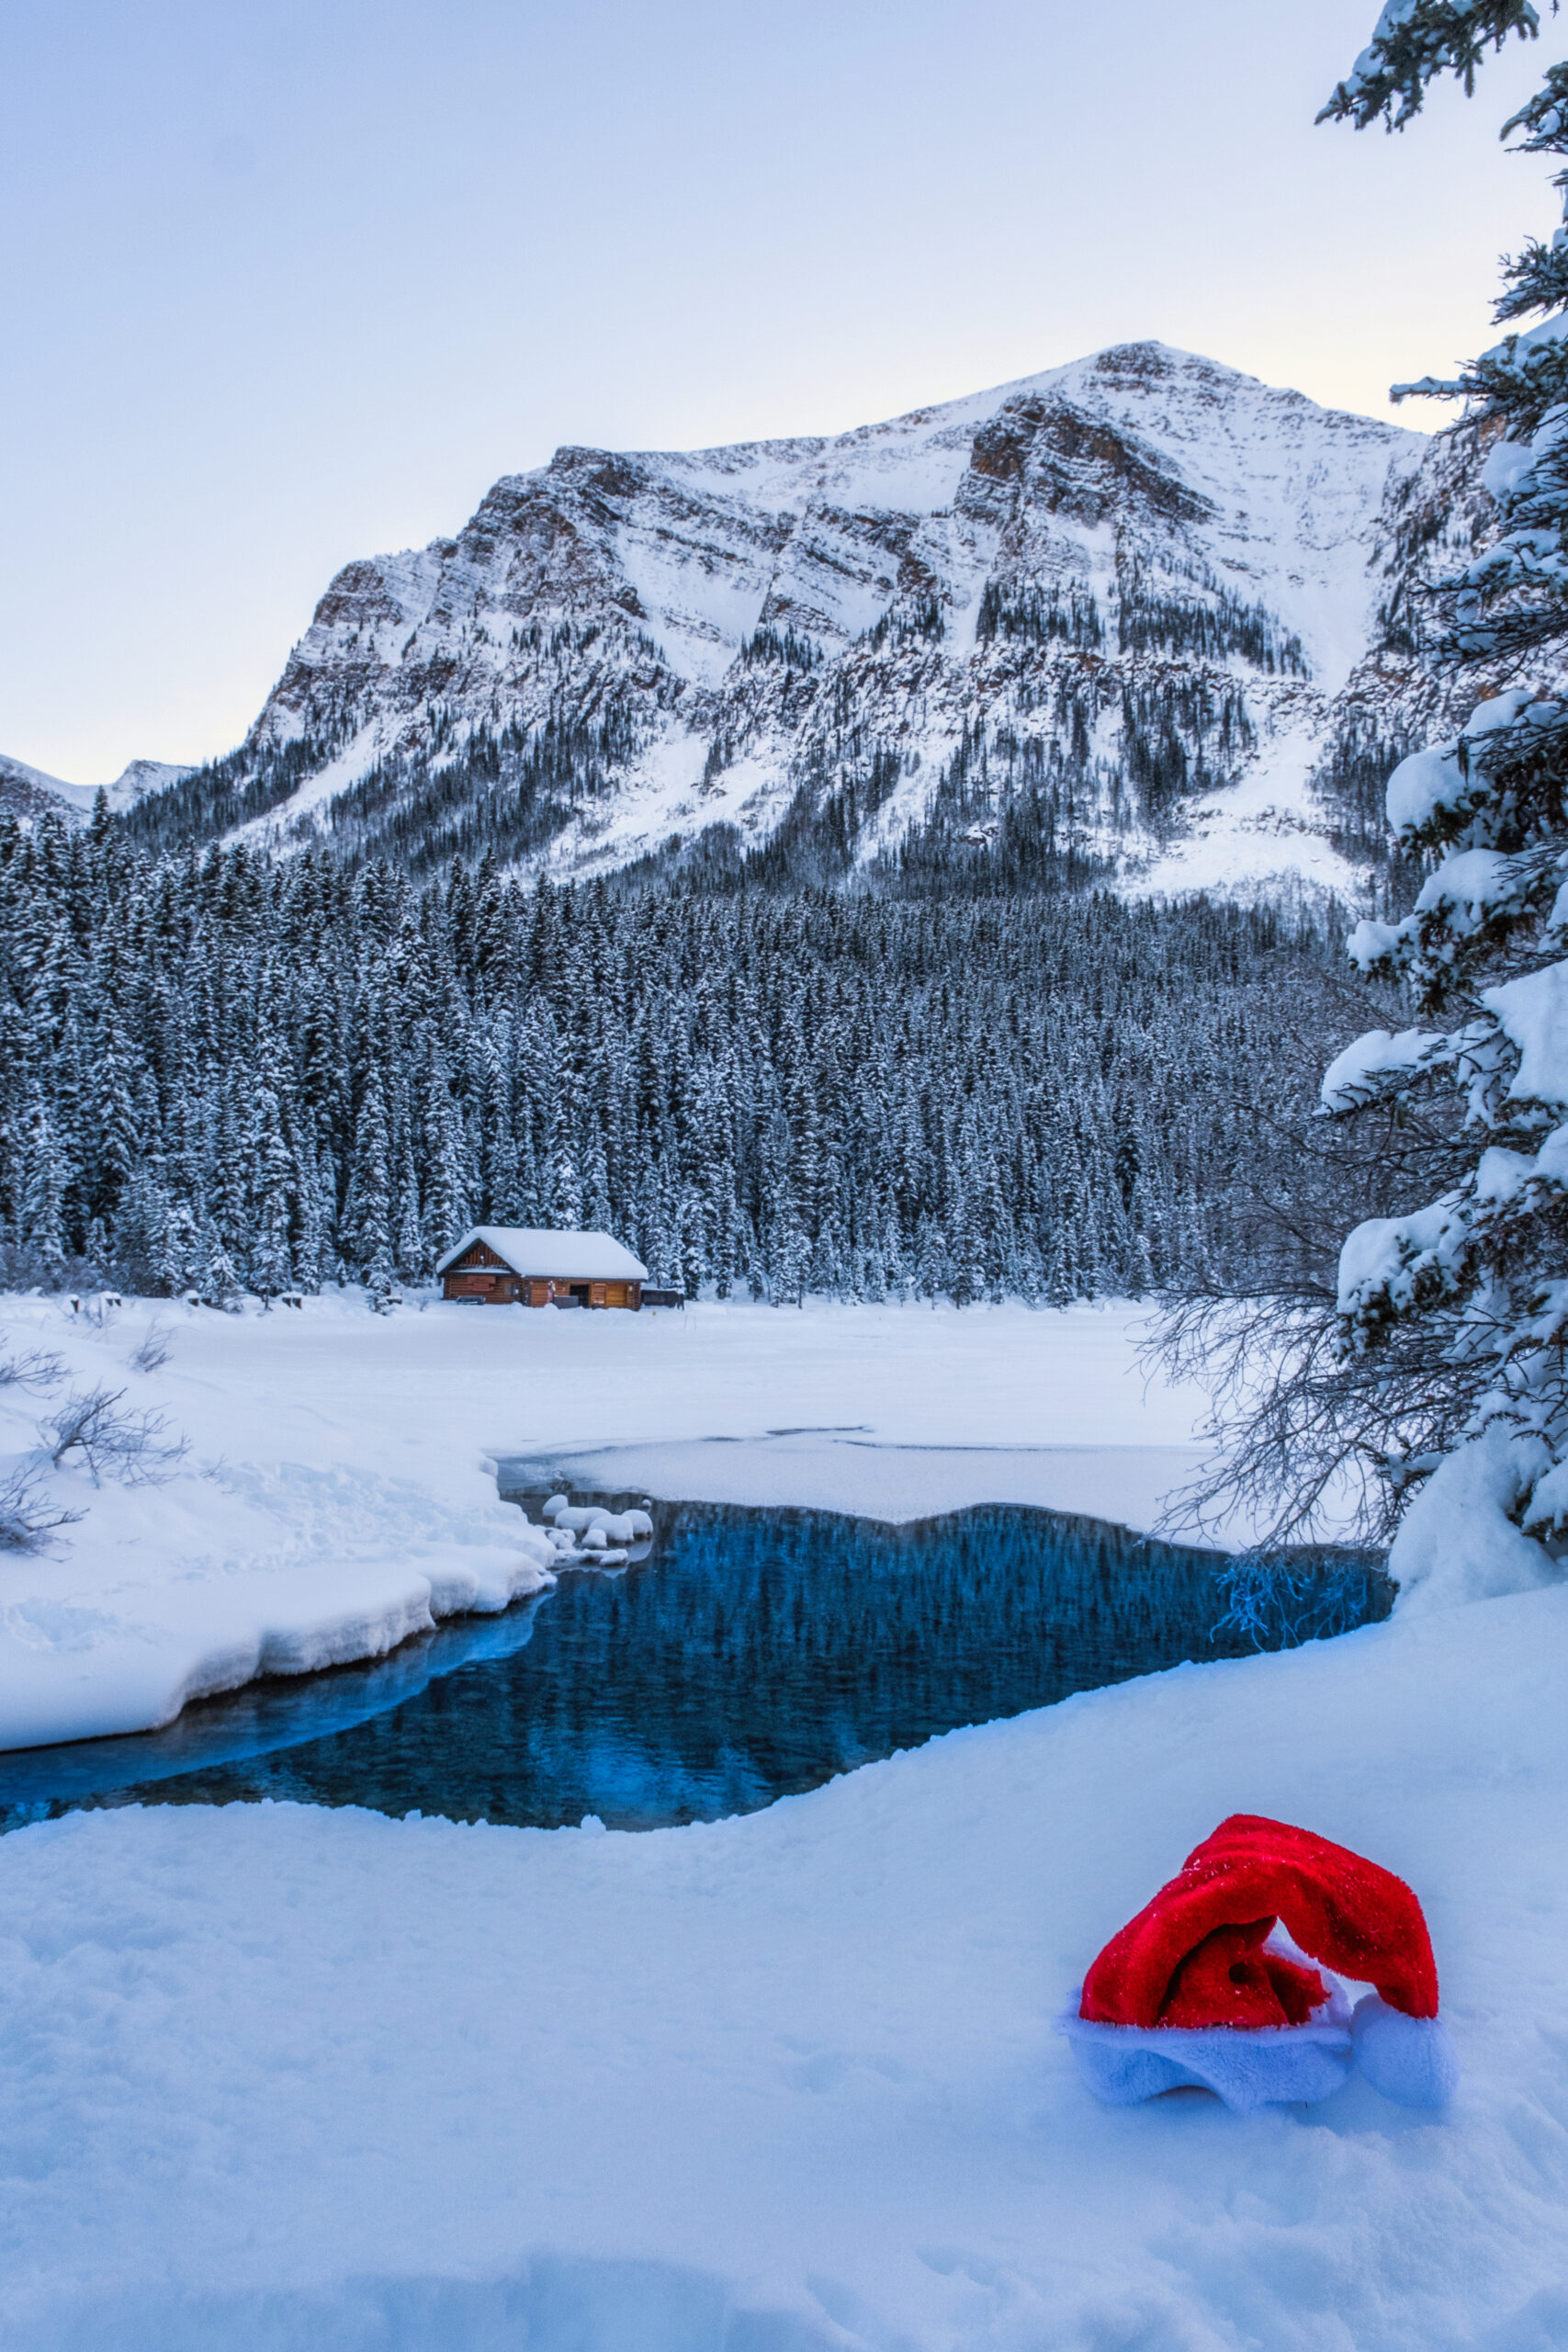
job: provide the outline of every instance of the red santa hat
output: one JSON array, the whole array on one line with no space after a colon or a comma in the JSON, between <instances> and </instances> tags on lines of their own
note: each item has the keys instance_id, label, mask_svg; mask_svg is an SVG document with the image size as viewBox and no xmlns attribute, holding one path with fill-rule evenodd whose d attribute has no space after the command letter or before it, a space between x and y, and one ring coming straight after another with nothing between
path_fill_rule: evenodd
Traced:
<instances>
[{"instance_id":1,"label":"red santa hat","mask_svg":"<svg viewBox=\"0 0 1568 2352\"><path fill-rule=\"evenodd\" d=\"M1100 2097L1122 2105L1183 2084L1201 2084L1243 2110L1271 2100L1319 2099L1338 2086L1354 2063L1383 2095L1408 2106L1437 2106L1450 2095L1458 2076L1452 2048L1438 2015L1438 1977L1426 1922L1414 1891L1392 1872L1313 1833L1257 1816L1234 1815L1190 1855L1179 1872L1106 1945L1087 1974L1077 2015L1065 2022L1084 2075ZM1313 1962L1374 1988L1351 2010L1341 1986L1324 1978Z\"/></svg>"}]
</instances>

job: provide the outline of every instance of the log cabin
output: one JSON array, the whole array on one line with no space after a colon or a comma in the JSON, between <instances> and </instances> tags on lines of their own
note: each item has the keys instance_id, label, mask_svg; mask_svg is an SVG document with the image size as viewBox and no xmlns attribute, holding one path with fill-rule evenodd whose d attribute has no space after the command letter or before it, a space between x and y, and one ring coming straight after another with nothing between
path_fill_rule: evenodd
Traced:
<instances>
[{"instance_id":1,"label":"log cabin","mask_svg":"<svg viewBox=\"0 0 1568 2352\"><path fill-rule=\"evenodd\" d=\"M626 1250L605 1232L494 1227L472 1227L437 1264L445 1299L479 1303L639 1309L648 1270Z\"/></svg>"}]
</instances>

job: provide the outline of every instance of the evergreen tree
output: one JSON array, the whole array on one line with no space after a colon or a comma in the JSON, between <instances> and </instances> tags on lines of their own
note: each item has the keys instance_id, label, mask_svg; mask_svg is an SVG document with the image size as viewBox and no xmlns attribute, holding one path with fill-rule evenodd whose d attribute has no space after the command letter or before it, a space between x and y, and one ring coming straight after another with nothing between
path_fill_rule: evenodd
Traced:
<instances>
[{"instance_id":1,"label":"evergreen tree","mask_svg":"<svg viewBox=\"0 0 1568 2352\"><path fill-rule=\"evenodd\" d=\"M1544 661L1549 679L1562 677L1568 619L1568 226L1507 265L1499 323L1538 316L1441 389L1497 435L1485 472L1500 512L1496 542L1437 589L1447 628L1444 657L1488 693L1456 741L1406 760L1389 782L1389 816L1403 842L1437 859L1412 913L1399 925L1362 924L1350 947L1364 969L1399 974L1431 1029L1361 1039L1329 1071L1325 1100L1341 1118L1413 1111L1433 1133L1426 1161L1442 1187L1430 1204L1351 1233L1341 1260L1338 1303L1348 1378L1359 1393L1366 1373L1389 1381L1404 1409L1382 1446L1396 1497L1436 1467L1404 1547L1412 1575L1430 1567L1421 1544L1443 1515L1471 1510L1497 1578L1514 1583L1551 1572L1544 1549L1529 1564L1529 1538L1555 1538L1568 1514L1568 700L1529 676ZM1425 85L1445 67L1471 83L1483 45L1538 29L1524 0L1442 11L1428 3L1381 33L1332 110L1402 122L1417 109ZM1539 94L1504 126L1524 151L1568 159L1568 65L1554 64Z\"/></svg>"},{"instance_id":2,"label":"evergreen tree","mask_svg":"<svg viewBox=\"0 0 1568 2352\"><path fill-rule=\"evenodd\" d=\"M68 1247L62 1209L72 1172L49 1111L39 1103L26 1124L21 1182L19 1223L22 1240L48 1275L57 1274L63 1265Z\"/></svg>"},{"instance_id":3,"label":"evergreen tree","mask_svg":"<svg viewBox=\"0 0 1568 2352\"><path fill-rule=\"evenodd\" d=\"M1121 1282L1132 1226L1147 1232L1161 1272L1237 1247L1240 1150L1271 1087L1263 1058L1286 1007L1316 1027L1329 935L1258 910L1131 909L1106 896L989 902L639 891L558 893L492 876L482 888L417 886L389 869L353 871L317 851L275 864L239 849L147 859L108 837L0 822L0 1172L3 1239L37 1281L23 1205L54 1233L50 1280L99 1247L123 1283L224 1292L243 1274L263 1287L429 1273L441 1242L483 1204L492 1222L602 1224L631 1243L663 1282L795 1298L807 1286L839 1295L942 1295L966 1267L989 1295L1036 1295L1059 1230L1064 1283ZM1140 1158L1131 1212L1116 1152L1134 1103ZM53 1179L28 1141L40 1111L52 1141Z\"/></svg>"},{"instance_id":4,"label":"evergreen tree","mask_svg":"<svg viewBox=\"0 0 1568 2352\"><path fill-rule=\"evenodd\" d=\"M198 1221L188 1200L177 1197L170 1202L157 1242L151 1287L154 1293L176 1297L198 1286L206 1272L210 1252L202 1237Z\"/></svg>"},{"instance_id":5,"label":"evergreen tree","mask_svg":"<svg viewBox=\"0 0 1568 2352\"><path fill-rule=\"evenodd\" d=\"M250 1201L247 1220L246 1270L250 1286L268 1302L292 1287L293 1269L290 1233L296 1203L297 1177L293 1159L283 1131L283 1115L277 1082L281 1076L275 1051L265 1057L264 1080L256 1087L252 1103L247 1143Z\"/></svg>"},{"instance_id":6,"label":"evergreen tree","mask_svg":"<svg viewBox=\"0 0 1568 2352\"><path fill-rule=\"evenodd\" d=\"M367 1079L355 1126L351 1173L344 1214L345 1253L360 1278L372 1291L389 1289L393 1272L392 1205L389 1167L390 1138L384 1088L379 1069L373 1066Z\"/></svg>"},{"instance_id":7,"label":"evergreen tree","mask_svg":"<svg viewBox=\"0 0 1568 2352\"><path fill-rule=\"evenodd\" d=\"M423 1228L423 1245L421 1260L411 1263L410 1271L426 1271L449 1251L473 1221L469 1209L461 1118L445 1076L438 1067L432 1072L426 1103L423 1145L428 1175Z\"/></svg>"},{"instance_id":8,"label":"evergreen tree","mask_svg":"<svg viewBox=\"0 0 1568 2352\"><path fill-rule=\"evenodd\" d=\"M1338 1055L1322 1081L1332 1139L1316 1154L1334 1200L1370 1191L1388 1213L1359 1221L1343 1240L1333 1294L1314 1300L1299 1282L1277 1287L1269 1310L1220 1354L1229 1395L1252 1399L1233 1436L1230 1480L1273 1503L1278 1535L1308 1530L1330 1489L1359 1482L1365 1520L1397 1533L1392 1566L1404 1583L1439 1576L1450 1597L1522 1587L1555 1573L1549 1550L1568 1523L1568 699L1561 691L1568 643L1568 226L1506 266L1499 323L1540 314L1452 379L1395 389L1463 399L1492 447L1483 476L1497 503L1498 535L1480 554L1430 587L1442 628L1437 655L1478 704L1456 740L1409 756L1389 779L1387 815L1400 843L1429 868L1413 910L1400 922L1362 922L1348 944L1359 969L1404 989L1409 1026L1370 1030ZM1329 118L1399 128L1415 117L1434 77L1450 72L1471 87L1483 53L1540 28L1527 0L1408 0L1385 9L1370 47L1324 111ZM1554 63L1540 92L1504 126L1526 152L1568 157L1568 66ZM1177 1360L1213 1359L1212 1309L1175 1322Z\"/></svg>"}]
</instances>

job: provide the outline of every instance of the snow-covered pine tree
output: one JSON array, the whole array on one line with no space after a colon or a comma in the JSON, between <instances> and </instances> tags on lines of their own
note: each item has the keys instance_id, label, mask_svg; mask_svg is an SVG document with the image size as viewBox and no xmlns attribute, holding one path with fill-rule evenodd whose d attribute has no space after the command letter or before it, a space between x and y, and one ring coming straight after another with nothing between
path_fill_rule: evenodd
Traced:
<instances>
[{"instance_id":1,"label":"snow-covered pine tree","mask_svg":"<svg viewBox=\"0 0 1568 2352\"><path fill-rule=\"evenodd\" d=\"M1390 1566L1403 1588L1453 1600L1549 1580L1568 1520L1568 226L1506 266L1499 323L1537 316L1451 379L1395 389L1463 400L1492 445L1485 473L1501 525L1494 545L1429 591L1439 622L1438 657L1479 701L1455 741L1408 757L1389 779L1390 826L1431 867L1413 910L1401 923L1361 922L1348 945L1364 974L1404 983L1417 1021L1399 1033L1374 1029L1341 1052L1323 1079L1324 1110L1344 1127L1373 1128L1372 1173L1415 1204L1361 1222L1344 1239L1333 1312L1254 1325L1283 1352L1243 1421L1233 1458L1253 1492L1276 1505L1276 1533L1303 1532L1337 1478L1360 1476L1367 1516L1395 1531ZM1529 0L1389 0L1370 45L1323 117L1399 128L1418 112L1428 84L1450 72L1470 85L1483 52L1540 29ZM1524 151L1568 157L1568 66L1554 64L1541 91L1504 127Z\"/></svg>"},{"instance_id":2,"label":"snow-covered pine tree","mask_svg":"<svg viewBox=\"0 0 1568 2352\"><path fill-rule=\"evenodd\" d=\"M67 1249L62 1209L72 1170L48 1111L40 1104L34 1109L25 1129L19 1221L22 1239L49 1275L63 1267Z\"/></svg>"},{"instance_id":3,"label":"snow-covered pine tree","mask_svg":"<svg viewBox=\"0 0 1568 2352\"><path fill-rule=\"evenodd\" d=\"M379 1069L373 1065L367 1074L355 1131L350 1181L342 1220L347 1253L364 1283L374 1292L384 1292L390 1287L393 1270L392 1202L389 1160L391 1146L385 1091Z\"/></svg>"},{"instance_id":4,"label":"snow-covered pine tree","mask_svg":"<svg viewBox=\"0 0 1568 2352\"><path fill-rule=\"evenodd\" d=\"M1108 897L854 898L629 890L615 901L506 880L460 890L310 850L275 865L242 847L145 858L112 831L0 821L0 1270L62 1283L99 1247L117 1283L224 1295L247 1277L272 1204L266 1288L282 1274L285 1206L291 1288L354 1275L378 1285L429 1269L425 1214L445 1200L493 1222L551 1223L563 1153L579 1220L617 1231L669 1282L735 1283L781 1300L811 1289L944 1293L963 1264L983 1266L988 1294L1039 1293L1053 1236L1062 1237L1061 1295L1122 1278L1124 1201L1090 1216L1082 1191L1119 1183L1114 1149L1135 1102L1143 1157L1132 1216L1164 1273L1236 1238L1236 1170L1258 1164L1253 1099L1227 1088L1237 1068L1260 1071L1252 1097L1280 1091L1269 1059L1283 1001L1319 1005L1324 943L1303 926L1281 956L1278 917L1264 910L1175 907L1135 913ZM979 1250L958 1253L968 1135ZM1310 1011L1312 1086L1292 1072L1292 1094L1310 1099L1331 1031Z\"/></svg>"},{"instance_id":5,"label":"snow-covered pine tree","mask_svg":"<svg viewBox=\"0 0 1568 2352\"><path fill-rule=\"evenodd\" d=\"M278 1043L269 1037L262 1057L259 1078L250 1108L246 1143L250 1201L247 1226L246 1272L249 1286L267 1303L290 1288L293 1278L290 1230L297 1204L298 1174L284 1130L281 1099L288 1084Z\"/></svg>"},{"instance_id":6,"label":"snow-covered pine tree","mask_svg":"<svg viewBox=\"0 0 1568 2352\"><path fill-rule=\"evenodd\" d=\"M1431 1473L1406 1511L1396 1551L1401 1580L1461 1592L1516 1588L1548 1577L1568 1512L1568 225L1508 263L1496 319L1515 330L1450 382L1425 381L1420 390L1461 399L1495 436L1484 472L1502 526L1494 546L1436 589L1450 661L1490 688L1455 741L1404 761L1389 782L1388 816L1402 842L1437 858L1411 914L1399 925L1361 924L1350 947L1364 970L1403 975L1424 1019L1442 1025L1358 1040L1327 1072L1323 1093L1330 1113L1351 1117L1445 1091L1462 1100L1472 1164L1419 1210L1358 1227L1342 1251L1338 1299L1347 1357L1389 1360L1414 1408L1389 1466L1395 1491ZM1417 109L1427 83L1446 69L1471 82L1483 48L1540 28L1526 0L1443 8L1388 8L1371 49L1325 111L1399 124ZM1568 65L1555 63L1538 94L1504 126L1523 151L1568 158Z\"/></svg>"},{"instance_id":7,"label":"snow-covered pine tree","mask_svg":"<svg viewBox=\"0 0 1568 2352\"><path fill-rule=\"evenodd\" d=\"M209 1252L189 1202L176 1198L171 1204L159 1241L153 1272L155 1290L176 1297L198 1284L206 1270Z\"/></svg>"},{"instance_id":8,"label":"snow-covered pine tree","mask_svg":"<svg viewBox=\"0 0 1568 2352\"><path fill-rule=\"evenodd\" d=\"M1390 129L1402 129L1421 108L1428 85L1447 73L1462 81L1468 96L1473 92L1475 69L1488 51L1502 49L1511 32L1525 40L1539 34L1539 12L1529 0L1387 0L1368 46L1319 115L1318 121L1349 119L1360 130L1382 119Z\"/></svg>"}]
</instances>

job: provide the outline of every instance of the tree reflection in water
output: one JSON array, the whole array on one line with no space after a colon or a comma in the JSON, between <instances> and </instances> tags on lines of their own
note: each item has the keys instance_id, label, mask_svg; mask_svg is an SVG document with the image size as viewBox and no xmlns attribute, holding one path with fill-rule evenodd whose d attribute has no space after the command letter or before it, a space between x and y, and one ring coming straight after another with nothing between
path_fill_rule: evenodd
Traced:
<instances>
[{"instance_id":1,"label":"tree reflection in water","mask_svg":"<svg viewBox=\"0 0 1568 2352\"><path fill-rule=\"evenodd\" d=\"M993 1506L897 1528L817 1511L660 1505L652 1558L620 1574L565 1574L556 1591L497 1618L454 1623L377 1664L265 1684L192 1708L164 1732L0 1758L0 1822L8 1826L85 1804L279 1798L554 1827L595 1814L611 1827L654 1827L748 1811L957 1726L999 1718L1180 1662L1242 1654L1247 1637L1214 1630L1225 1611L1224 1555L1142 1539L1111 1525L1030 1509ZM1325 1626L1386 1616L1393 1592L1371 1555L1322 1555Z\"/></svg>"}]
</instances>

